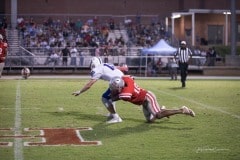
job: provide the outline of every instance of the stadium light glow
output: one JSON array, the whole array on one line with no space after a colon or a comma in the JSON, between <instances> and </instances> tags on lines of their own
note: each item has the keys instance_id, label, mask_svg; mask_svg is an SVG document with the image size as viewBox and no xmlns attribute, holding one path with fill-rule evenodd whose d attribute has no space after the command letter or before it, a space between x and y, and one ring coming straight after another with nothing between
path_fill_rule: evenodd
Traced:
<instances>
[{"instance_id":1,"label":"stadium light glow","mask_svg":"<svg viewBox=\"0 0 240 160\"><path fill-rule=\"evenodd\" d=\"M226 11L224 12L223 13L223 14L228 15L232 14L231 13L230 11Z\"/></svg>"},{"instance_id":2,"label":"stadium light glow","mask_svg":"<svg viewBox=\"0 0 240 160\"><path fill-rule=\"evenodd\" d=\"M174 14L174 16L173 14L171 18L176 19L176 18L180 18L182 16L179 14Z\"/></svg>"}]
</instances>

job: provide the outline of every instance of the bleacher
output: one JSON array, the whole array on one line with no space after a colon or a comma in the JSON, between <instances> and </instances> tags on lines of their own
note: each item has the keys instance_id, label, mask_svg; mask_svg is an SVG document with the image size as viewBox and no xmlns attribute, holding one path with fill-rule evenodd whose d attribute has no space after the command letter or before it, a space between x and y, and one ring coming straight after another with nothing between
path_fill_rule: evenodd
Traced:
<instances>
[{"instance_id":1,"label":"bleacher","mask_svg":"<svg viewBox=\"0 0 240 160\"><path fill-rule=\"evenodd\" d=\"M83 23L81 27L73 26L73 24L77 24L77 22L70 21L70 22L53 19L49 19L42 24L32 18L30 19L22 19L24 22L19 22L18 29L7 29L7 36L9 44L10 44L8 57L5 65L4 72L7 74L18 74L22 67L26 66L30 68L33 74L89 74L89 61L92 56L95 56L96 45L100 47L100 55L104 61L106 57L109 62L118 65L123 63L128 65L130 74L136 74L145 75L147 67L146 66L145 57L141 55L141 49L144 47L150 46L162 36L166 38L164 33L160 24L152 25L148 24L144 25L140 24L115 24L114 28L102 22L95 24L94 21ZM61 51L65 45L73 46L77 46L78 54L81 52L84 58L83 64L80 64L80 56L77 57L77 64L74 66L70 64L71 58L69 57L67 66L62 66L62 60ZM200 73L202 71L202 67L194 63L189 68L190 72ZM49 56L54 50L59 55L58 59L53 62L48 62ZM168 73L166 66L167 58L165 58L165 67L164 65L162 75ZM105 49L107 46L108 53L105 53ZM152 57L155 61L159 56L157 57Z\"/></svg>"}]
</instances>

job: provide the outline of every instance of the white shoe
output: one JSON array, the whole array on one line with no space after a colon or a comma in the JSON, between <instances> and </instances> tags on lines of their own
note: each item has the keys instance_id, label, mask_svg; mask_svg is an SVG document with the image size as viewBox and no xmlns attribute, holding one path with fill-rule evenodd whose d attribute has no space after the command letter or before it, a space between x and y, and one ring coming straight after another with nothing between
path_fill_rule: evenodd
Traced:
<instances>
[{"instance_id":1,"label":"white shoe","mask_svg":"<svg viewBox=\"0 0 240 160\"><path fill-rule=\"evenodd\" d=\"M195 117L195 112L193 110L189 109L190 116Z\"/></svg>"},{"instance_id":2,"label":"white shoe","mask_svg":"<svg viewBox=\"0 0 240 160\"><path fill-rule=\"evenodd\" d=\"M108 124L117 123L123 122L121 121L123 120L119 117L115 118L117 117L110 119L112 120L107 121Z\"/></svg>"},{"instance_id":3,"label":"white shoe","mask_svg":"<svg viewBox=\"0 0 240 160\"><path fill-rule=\"evenodd\" d=\"M191 115L189 116L195 117L195 115L194 111L193 111L187 107L186 106L182 106L181 109L182 109L182 113L186 114L187 115Z\"/></svg>"}]
</instances>

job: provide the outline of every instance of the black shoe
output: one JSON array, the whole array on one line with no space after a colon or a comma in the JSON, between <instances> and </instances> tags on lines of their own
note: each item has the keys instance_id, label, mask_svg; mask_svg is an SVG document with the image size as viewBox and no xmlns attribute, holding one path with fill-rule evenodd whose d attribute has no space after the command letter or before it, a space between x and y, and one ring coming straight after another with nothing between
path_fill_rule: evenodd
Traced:
<instances>
[{"instance_id":1,"label":"black shoe","mask_svg":"<svg viewBox=\"0 0 240 160\"><path fill-rule=\"evenodd\" d=\"M184 88L186 86L185 82L182 82L182 87Z\"/></svg>"}]
</instances>

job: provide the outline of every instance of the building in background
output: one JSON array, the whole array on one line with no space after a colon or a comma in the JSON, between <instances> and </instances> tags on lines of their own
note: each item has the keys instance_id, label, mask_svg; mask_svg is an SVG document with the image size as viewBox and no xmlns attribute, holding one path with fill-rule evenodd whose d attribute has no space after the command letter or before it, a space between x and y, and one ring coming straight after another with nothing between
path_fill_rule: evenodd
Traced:
<instances>
[{"instance_id":1,"label":"building in background","mask_svg":"<svg viewBox=\"0 0 240 160\"><path fill-rule=\"evenodd\" d=\"M24 16L39 17L34 20L42 21L49 16L56 18L66 18L77 19L80 15L86 19L86 20L95 17L105 22L109 17L113 17L116 23L123 23L127 20L138 21L142 23L150 23L156 21L163 23L167 31L172 34L173 40L179 41L183 39L188 41L188 43L194 46L210 44L211 45L228 45L231 39L230 28L230 17L229 13L230 9L230 0L157 0L123 0L119 1L107 0L90 0L86 1L78 0L33 0L3 0L0 10L0 14L5 15L11 19L12 18ZM240 9L240 1L236 0L237 44L240 45ZM14 20L12 20L12 26L14 26ZM11 15L16 13L15 17ZM12 11L16 9L18 11ZM180 15L180 17L175 17ZM173 21L173 16L175 16Z\"/></svg>"}]
</instances>

